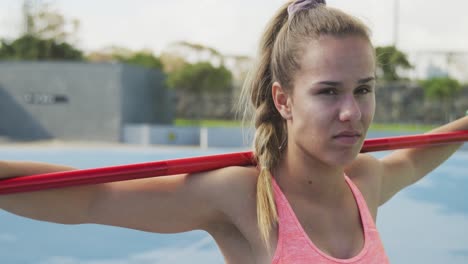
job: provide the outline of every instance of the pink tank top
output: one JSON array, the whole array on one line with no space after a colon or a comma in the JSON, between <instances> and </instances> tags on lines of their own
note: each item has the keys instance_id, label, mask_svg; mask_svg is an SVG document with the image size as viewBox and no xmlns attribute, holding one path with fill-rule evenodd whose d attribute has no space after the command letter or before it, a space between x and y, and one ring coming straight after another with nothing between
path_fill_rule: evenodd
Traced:
<instances>
[{"instance_id":1,"label":"pink tank top","mask_svg":"<svg viewBox=\"0 0 468 264\"><path fill-rule=\"evenodd\" d=\"M345 175L346 182L350 187L357 203L360 214L364 232L364 246L359 254L349 259L339 259L328 255L323 252L311 241L301 225L286 198L273 177L273 184L275 200L278 212L278 239L277 246L272 263L275 264L311 264L315 263L326 264L346 263L375 264L384 264L389 263L380 238L374 222L366 203L361 193L351 180Z\"/></svg>"}]
</instances>

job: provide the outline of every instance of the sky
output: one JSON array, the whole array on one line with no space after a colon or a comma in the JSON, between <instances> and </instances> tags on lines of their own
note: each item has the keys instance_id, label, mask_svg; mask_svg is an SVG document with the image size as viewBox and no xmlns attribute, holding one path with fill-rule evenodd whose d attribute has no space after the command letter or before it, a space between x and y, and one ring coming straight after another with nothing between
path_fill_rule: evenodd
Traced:
<instances>
[{"instance_id":1,"label":"sky","mask_svg":"<svg viewBox=\"0 0 468 264\"><path fill-rule=\"evenodd\" d=\"M269 19L286 0L173 0L167 1L151 0L47 0L68 18L77 18L80 22L77 46L88 52L114 45L126 47L135 50L148 49L158 54L172 43L183 40L212 47L227 55L255 55L261 32ZM468 1L458 0L419 0L403 1L399 0L399 27L398 47L405 51L435 50L440 51L468 51ZM328 5L341 9L362 19L373 31L372 39L375 45L388 45L393 43L394 5L395 0L327 0ZM13 38L18 36L21 25L21 0L0 0L0 38Z\"/></svg>"}]
</instances>

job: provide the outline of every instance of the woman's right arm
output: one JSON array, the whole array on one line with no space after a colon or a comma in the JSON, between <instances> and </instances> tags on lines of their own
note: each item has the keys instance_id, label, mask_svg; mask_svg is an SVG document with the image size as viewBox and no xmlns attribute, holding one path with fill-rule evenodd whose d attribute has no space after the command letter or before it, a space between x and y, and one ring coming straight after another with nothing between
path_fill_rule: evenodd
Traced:
<instances>
[{"instance_id":1,"label":"woman's right arm","mask_svg":"<svg viewBox=\"0 0 468 264\"><path fill-rule=\"evenodd\" d=\"M38 162L22 161L0 161L0 179L2 179L20 176L38 174L55 172L71 170L74 170L75 168L69 166L52 164Z\"/></svg>"},{"instance_id":2,"label":"woman's right arm","mask_svg":"<svg viewBox=\"0 0 468 264\"><path fill-rule=\"evenodd\" d=\"M5 195L0 195L0 208L15 214L33 219L68 224L75 224L82 223L86 217L85 214L94 195L100 187L96 185L83 186L30 192ZM76 168L67 166L36 162L20 161L0 161L0 179L55 172L73 170Z\"/></svg>"},{"instance_id":3,"label":"woman's right arm","mask_svg":"<svg viewBox=\"0 0 468 264\"><path fill-rule=\"evenodd\" d=\"M167 176L108 183L72 187L6 195L0 195L0 208L15 214L38 220L68 224L92 223L124 227L146 231L162 233L174 233L199 229L207 230L210 226L229 221L226 211L231 209L234 198L243 196L233 189L234 183L245 177L241 177L249 169L237 167L231 167L203 173ZM26 162L0 162L0 178L68 170L74 169L69 167L56 165Z\"/></svg>"}]
</instances>

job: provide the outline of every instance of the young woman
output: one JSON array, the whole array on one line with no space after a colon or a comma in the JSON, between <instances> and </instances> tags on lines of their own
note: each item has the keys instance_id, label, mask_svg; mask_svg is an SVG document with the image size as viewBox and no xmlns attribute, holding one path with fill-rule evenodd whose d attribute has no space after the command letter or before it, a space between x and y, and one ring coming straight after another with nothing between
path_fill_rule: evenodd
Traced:
<instances>
[{"instance_id":1,"label":"young woman","mask_svg":"<svg viewBox=\"0 0 468 264\"><path fill-rule=\"evenodd\" d=\"M456 151L460 144L414 149L397 150L381 160L359 153L375 110L375 56L367 28L360 21L340 11L326 6L324 1L294 1L284 5L273 18L264 33L259 52L259 62L244 86L244 96L253 106L256 131L254 149L258 167L232 167L191 175L180 175L0 196L0 208L19 215L39 220L69 224L91 223L118 226L159 233L173 233L198 229L205 230L214 238L225 258L226 263L280 263L284 264L319 263L389 263L375 225L378 208L401 189L417 181L440 164ZM57 165L28 162L3 161L0 165L0 178L74 169ZM439 132L468 129L468 118L466 117L432 131Z\"/></svg>"}]
</instances>

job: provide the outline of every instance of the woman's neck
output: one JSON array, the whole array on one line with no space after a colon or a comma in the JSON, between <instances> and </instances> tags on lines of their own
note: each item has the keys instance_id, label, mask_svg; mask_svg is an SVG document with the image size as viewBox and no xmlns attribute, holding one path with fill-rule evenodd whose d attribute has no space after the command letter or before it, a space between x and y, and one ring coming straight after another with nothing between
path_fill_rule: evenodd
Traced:
<instances>
[{"instance_id":1,"label":"woman's neck","mask_svg":"<svg viewBox=\"0 0 468 264\"><path fill-rule=\"evenodd\" d=\"M279 165L273 171L273 175L285 193L313 201L320 201L320 203L335 203L340 201L348 188L344 178L344 167L340 167L333 165L327 164L320 160L294 147L288 146Z\"/></svg>"}]
</instances>

